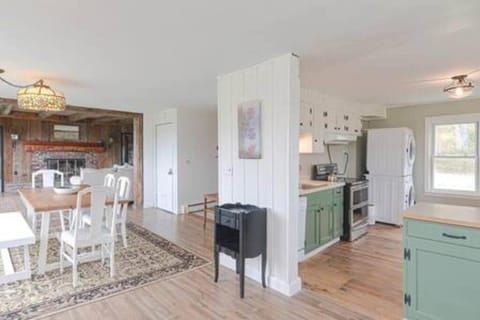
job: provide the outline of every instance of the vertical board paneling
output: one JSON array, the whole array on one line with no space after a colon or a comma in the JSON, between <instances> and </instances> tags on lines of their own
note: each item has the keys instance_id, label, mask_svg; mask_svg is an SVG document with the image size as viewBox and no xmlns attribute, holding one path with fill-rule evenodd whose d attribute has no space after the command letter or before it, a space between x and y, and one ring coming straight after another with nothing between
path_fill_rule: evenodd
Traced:
<instances>
[{"instance_id":1,"label":"vertical board paneling","mask_svg":"<svg viewBox=\"0 0 480 320\"><path fill-rule=\"evenodd\" d=\"M273 183L272 187L273 191L273 227L276 240L278 234L286 234L285 217L284 215L289 212L287 205L287 199L289 195L287 192L288 188L288 157L289 153L288 146L288 137L289 106L288 95L289 90L288 73L288 65L285 67L285 59L274 60L273 73L273 143L274 147L272 152L274 160L273 165ZM278 243L274 243L271 250L272 254L276 257L277 263L271 267L273 275L282 275L287 264L285 250L285 246L279 246Z\"/></svg>"},{"instance_id":2,"label":"vertical board paneling","mask_svg":"<svg viewBox=\"0 0 480 320\"><path fill-rule=\"evenodd\" d=\"M258 94L262 100L262 146L263 150L262 159L259 160L258 173L259 171L258 180L259 199L258 206L269 208L267 220L267 246L270 250L274 244L274 237L275 231L273 227L273 212L271 208L273 207L273 163L274 161L272 149L273 151L273 62L268 62L258 66ZM269 251L270 258L267 267L270 275L271 273L271 258L273 258L273 252Z\"/></svg>"},{"instance_id":3,"label":"vertical board paneling","mask_svg":"<svg viewBox=\"0 0 480 320\"><path fill-rule=\"evenodd\" d=\"M232 156L233 168L233 193L234 201L244 203L245 201L245 175L244 160L239 160L238 149L238 105L244 101L244 78L245 72L237 72L232 75L231 89L232 93L231 110L231 122L230 122L232 134L231 133L232 138L231 143L233 150Z\"/></svg>"},{"instance_id":4,"label":"vertical board paneling","mask_svg":"<svg viewBox=\"0 0 480 320\"><path fill-rule=\"evenodd\" d=\"M258 164L259 160L255 159L247 159L241 161L244 163L245 177L245 201L246 203L258 205ZM257 74L257 67L253 67L245 70L244 81L244 101L249 101L258 99L262 99L257 93L257 87L258 83Z\"/></svg>"}]
</instances>

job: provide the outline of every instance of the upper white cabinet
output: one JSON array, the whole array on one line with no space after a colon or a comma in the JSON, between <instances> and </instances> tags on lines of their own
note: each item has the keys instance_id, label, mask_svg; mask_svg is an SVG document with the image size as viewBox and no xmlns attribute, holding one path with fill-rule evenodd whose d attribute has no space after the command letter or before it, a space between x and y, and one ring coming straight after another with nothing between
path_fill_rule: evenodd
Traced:
<instances>
[{"instance_id":1,"label":"upper white cabinet","mask_svg":"<svg viewBox=\"0 0 480 320\"><path fill-rule=\"evenodd\" d=\"M300 134L299 149L300 153L321 153L325 152L324 142L324 131L318 124L318 109L312 104L304 103L302 102L300 106Z\"/></svg>"},{"instance_id":2,"label":"upper white cabinet","mask_svg":"<svg viewBox=\"0 0 480 320\"><path fill-rule=\"evenodd\" d=\"M324 139L326 133L334 133L340 135L353 135L357 136L361 135L361 119L359 114L327 108L321 104L319 105L303 102L301 102L300 123L300 153L321 153L325 152Z\"/></svg>"},{"instance_id":3,"label":"upper white cabinet","mask_svg":"<svg viewBox=\"0 0 480 320\"><path fill-rule=\"evenodd\" d=\"M313 105L306 103L301 103L300 106L300 132L312 130L313 126L314 118L313 109Z\"/></svg>"}]
</instances>

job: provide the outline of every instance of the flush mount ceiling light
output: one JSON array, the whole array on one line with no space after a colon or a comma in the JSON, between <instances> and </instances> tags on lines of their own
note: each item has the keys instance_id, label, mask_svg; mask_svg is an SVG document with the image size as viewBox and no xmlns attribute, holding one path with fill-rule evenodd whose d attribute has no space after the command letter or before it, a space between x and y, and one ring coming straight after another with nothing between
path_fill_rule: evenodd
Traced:
<instances>
[{"instance_id":1,"label":"flush mount ceiling light","mask_svg":"<svg viewBox=\"0 0 480 320\"><path fill-rule=\"evenodd\" d=\"M19 108L28 111L50 111L48 112L64 111L66 107L65 98L63 94L55 91L45 84L43 80L39 80L32 84L24 86L17 85L1 77L0 80L9 85L18 88L17 95L17 103ZM0 69L0 74L4 73L4 69Z\"/></svg>"},{"instance_id":2,"label":"flush mount ceiling light","mask_svg":"<svg viewBox=\"0 0 480 320\"><path fill-rule=\"evenodd\" d=\"M472 94L474 86L471 82L466 79L468 75L464 74L465 75L459 75L451 77L452 81L448 86L443 89L444 92L448 94L451 98L461 98L466 97Z\"/></svg>"}]
</instances>

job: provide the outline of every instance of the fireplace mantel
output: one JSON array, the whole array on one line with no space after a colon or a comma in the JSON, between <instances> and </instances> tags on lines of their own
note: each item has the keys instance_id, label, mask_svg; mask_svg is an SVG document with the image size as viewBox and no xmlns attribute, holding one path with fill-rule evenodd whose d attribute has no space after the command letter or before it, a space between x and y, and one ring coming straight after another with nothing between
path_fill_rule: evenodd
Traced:
<instances>
[{"instance_id":1,"label":"fireplace mantel","mask_svg":"<svg viewBox=\"0 0 480 320\"><path fill-rule=\"evenodd\" d=\"M46 151L69 152L90 152L101 153L105 152L105 147L100 145L96 143L82 142L56 141L25 141L23 144L24 150L28 152L41 151Z\"/></svg>"}]
</instances>

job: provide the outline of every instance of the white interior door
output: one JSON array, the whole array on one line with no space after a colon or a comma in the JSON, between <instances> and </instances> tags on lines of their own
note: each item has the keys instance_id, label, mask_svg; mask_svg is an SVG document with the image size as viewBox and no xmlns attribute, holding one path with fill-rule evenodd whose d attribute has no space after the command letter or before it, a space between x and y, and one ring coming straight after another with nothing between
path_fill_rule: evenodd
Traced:
<instances>
[{"instance_id":1,"label":"white interior door","mask_svg":"<svg viewBox=\"0 0 480 320\"><path fill-rule=\"evenodd\" d=\"M171 212L175 212L174 207L174 181L176 174L174 171L175 167L174 165L175 157L175 145L176 141L175 136L175 128L173 124L162 124L156 126L156 196L156 206L161 209Z\"/></svg>"}]
</instances>

